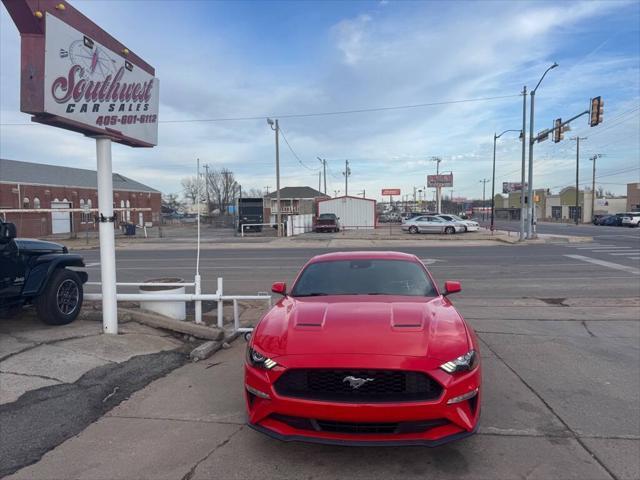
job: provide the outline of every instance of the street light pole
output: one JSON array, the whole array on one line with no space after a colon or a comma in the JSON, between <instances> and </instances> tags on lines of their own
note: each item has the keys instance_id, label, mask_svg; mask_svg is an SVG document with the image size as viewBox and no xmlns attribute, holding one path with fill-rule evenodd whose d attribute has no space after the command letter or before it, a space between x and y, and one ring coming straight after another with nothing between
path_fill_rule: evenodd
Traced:
<instances>
[{"instance_id":1,"label":"street light pole","mask_svg":"<svg viewBox=\"0 0 640 480\"><path fill-rule=\"evenodd\" d=\"M532 239L536 238L535 219L535 205L533 199L533 146L535 142L534 137L534 118L535 94L542 81L546 75L551 69L555 68L559 65L554 62L554 64L547 68L535 87L530 94L530 129L529 148L528 197L527 239Z\"/></svg>"},{"instance_id":2,"label":"street light pole","mask_svg":"<svg viewBox=\"0 0 640 480\"><path fill-rule=\"evenodd\" d=\"M579 205L579 156L580 140L586 140L586 137L581 137L577 136L572 138L572 140L576 140L576 182L575 203L575 207L574 214L575 224L578 225L579 223L579 217L578 213Z\"/></svg>"},{"instance_id":3,"label":"street light pole","mask_svg":"<svg viewBox=\"0 0 640 480\"><path fill-rule=\"evenodd\" d=\"M441 213L441 188L439 180L439 165L442 160L440 157L432 157L431 160L436 162L437 166L436 167L436 213L439 214Z\"/></svg>"},{"instance_id":4,"label":"street light pole","mask_svg":"<svg viewBox=\"0 0 640 480\"><path fill-rule=\"evenodd\" d=\"M276 164L276 189L277 223L277 233L278 237L282 237L281 218L281 213L280 190L280 180L279 157L279 127L278 118L274 121L268 117L267 121L270 126L275 133Z\"/></svg>"},{"instance_id":5,"label":"street light pole","mask_svg":"<svg viewBox=\"0 0 640 480\"><path fill-rule=\"evenodd\" d=\"M323 166L324 184L324 190L323 192L326 196L327 190L326 171L326 159L323 159L319 157L316 158L321 162Z\"/></svg>"},{"instance_id":6,"label":"street light pole","mask_svg":"<svg viewBox=\"0 0 640 480\"><path fill-rule=\"evenodd\" d=\"M496 140L504 134L508 132L513 132L517 131L522 133L522 130L506 130L497 136L494 132L493 153L492 181L491 196L491 218L490 229L493 233L494 229L494 220L495 198L495 179L496 157Z\"/></svg>"},{"instance_id":7,"label":"street light pole","mask_svg":"<svg viewBox=\"0 0 640 480\"><path fill-rule=\"evenodd\" d=\"M520 207L520 228L519 241L525 241L525 184L526 180L525 176L526 168L526 115L526 105L527 89L524 85L522 95L523 93L522 141L521 177L521 185L520 192L521 190Z\"/></svg>"},{"instance_id":8,"label":"street light pole","mask_svg":"<svg viewBox=\"0 0 640 480\"><path fill-rule=\"evenodd\" d=\"M592 223L595 218L595 195L596 197L595 188L595 182L596 164L596 160L602 156L601 154L596 154L591 157L591 161L593 162L592 179L592 187L591 210L591 217Z\"/></svg>"}]
</instances>

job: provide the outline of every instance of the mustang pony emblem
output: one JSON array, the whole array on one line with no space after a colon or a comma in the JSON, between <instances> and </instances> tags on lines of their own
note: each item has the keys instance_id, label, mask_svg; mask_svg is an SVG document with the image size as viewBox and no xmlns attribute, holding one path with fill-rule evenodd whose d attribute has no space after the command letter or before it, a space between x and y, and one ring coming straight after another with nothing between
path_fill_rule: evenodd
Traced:
<instances>
[{"instance_id":1,"label":"mustang pony emblem","mask_svg":"<svg viewBox=\"0 0 640 480\"><path fill-rule=\"evenodd\" d=\"M364 384L368 382L372 382L375 380L372 378L360 378L352 376L348 376L343 379L343 383L348 382L352 389L357 389L364 385Z\"/></svg>"}]
</instances>

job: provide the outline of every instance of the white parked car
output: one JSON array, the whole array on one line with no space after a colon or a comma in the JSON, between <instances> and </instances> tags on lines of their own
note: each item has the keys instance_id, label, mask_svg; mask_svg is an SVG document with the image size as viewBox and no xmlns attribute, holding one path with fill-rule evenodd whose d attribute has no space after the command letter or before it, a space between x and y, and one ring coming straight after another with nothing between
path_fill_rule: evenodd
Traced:
<instances>
[{"instance_id":1,"label":"white parked car","mask_svg":"<svg viewBox=\"0 0 640 480\"><path fill-rule=\"evenodd\" d=\"M621 226L636 227L640 226L640 212L627 212L622 215L621 222Z\"/></svg>"},{"instance_id":2,"label":"white parked car","mask_svg":"<svg viewBox=\"0 0 640 480\"><path fill-rule=\"evenodd\" d=\"M476 221L462 219L462 218L456 215L450 214L439 214L438 216L446 221L450 221L461 224L463 228L462 229L463 232L468 232L479 231L479 225Z\"/></svg>"},{"instance_id":3,"label":"white parked car","mask_svg":"<svg viewBox=\"0 0 640 480\"><path fill-rule=\"evenodd\" d=\"M463 225L456 222L447 221L435 215L426 215L413 218L406 221L402 226L402 230L407 231L410 233L437 233L452 234L463 231Z\"/></svg>"}]
</instances>

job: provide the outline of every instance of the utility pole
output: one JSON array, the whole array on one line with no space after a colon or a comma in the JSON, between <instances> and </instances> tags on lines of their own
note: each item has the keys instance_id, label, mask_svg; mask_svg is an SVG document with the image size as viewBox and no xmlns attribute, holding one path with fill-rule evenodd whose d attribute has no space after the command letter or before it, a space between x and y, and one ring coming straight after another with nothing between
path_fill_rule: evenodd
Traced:
<instances>
[{"instance_id":1,"label":"utility pole","mask_svg":"<svg viewBox=\"0 0 640 480\"><path fill-rule=\"evenodd\" d=\"M574 214L575 220L575 224L578 225L580 220L579 217L583 215L578 215L579 207L579 156L580 140L586 140L588 137L581 137L577 136L570 139L576 141L576 181L575 204L575 209Z\"/></svg>"},{"instance_id":2,"label":"utility pole","mask_svg":"<svg viewBox=\"0 0 640 480\"><path fill-rule=\"evenodd\" d=\"M439 165L442 160L440 157L431 157L431 160L436 162L436 182L437 180L436 187L436 213L441 213L441 188L439 180Z\"/></svg>"},{"instance_id":3,"label":"utility pole","mask_svg":"<svg viewBox=\"0 0 640 480\"><path fill-rule=\"evenodd\" d=\"M525 241L525 188L526 176L525 178L526 170L526 109L527 87L524 85L522 94L523 96L523 106L522 129L522 148L521 171L521 182L520 229L519 241Z\"/></svg>"},{"instance_id":4,"label":"utility pole","mask_svg":"<svg viewBox=\"0 0 640 480\"><path fill-rule=\"evenodd\" d=\"M595 218L595 196L596 198L595 186L596 161L596 160L602 156L602 154L595 154L589 159L593 162L592 179L592 187L591 210L591 217L592 223Z\"/></svg>"},{"instance_id":5,"label":"utility pole","mask_svg":"<svg viewBox=\"0 0 640 480\"><path fill-rule=\"evenodd\" d=\"M319 176L318 181L319 182L318 185L318 192L322 191L321 190L321 186L322 172L318 172Z\"/></svg>"},{"instance_id":6,"label":"utility pole","mask_svg":"<svg viewBox=\"0 0 640 480\"><path fill-rule=\"evenodd\" d=\"M276 187L277 223L277 229L278 237L282 237L281 214L280 189L280 180L279 157L279 126L278 119L274 120L268 118L267 121L270 126L275 133L276 166Z\"/></svg>"},{"instance_id":7,"label":"utility pole","mask_svg":"<svg viewBox=\"0 0 640 480\"><path fill-rule=\"evenodd\" d=\"M483 222L486 218L486 211L485 213L486 205L485 188L487 183L491 180L487 179L483 179L478 182L483 184L483 195L482 208L483 214L482 213Z\"/></svg>"},{"instance_id":8,"label":"utility pole","mask_svg":"<svg viewBox=\"0 0 640 480\"><path fill-rule=\"evenodd\" d=\"M266 191L266 196L270 195L269 194L270 186L266 186L264 187Z\"/></svg>"},{"instance_id":9,"label":"utility pole","mask_svg":"<svg viewBox=\"0 0 640 480\"><path fill-rule=\"evenodd\" d=\"M326 196L327 190L326 169L326 165L327 161L328 160L317 157L317 158L321 163L323 166L324 184L324 188L323 192Z\"/></svg>"},{"instance_id":10,"label":"utility pole","mask_svg":"<svg viewBox=\"0 0 640 480\"><path fill-rule=\"evenodd\" d=\"M351 174L351 171L349 167L349 161L345 159L345 172L344 170L343 174L345 177L345 196L348 196L348 178Z\"/></svg>"},{"instance_id":11,"label":"utility pole","mask_svg":"<svg viewBox=\"0 0 640 480\"><path fill-rule=\"evenodd\" d=\"M209 188L209 168L208 164L204 164L205 172L205 188L206 192L207 210L207 218L210 223L210 219L209 217L211 209L210 199ZM198 209L199 213L201 212Z\"/></svg>"},{"instance_id":12,"label":"utility pole","mask_svg":"<svg viewBox=\"0 0 640 480\"><path fill-rule=\"evenodd\" d=\"M523 130L510 129L504 131L498 135L494 132L493 154L492 177L491 200L491 217L490 229L492 233L494 230L494 220L495 198L495 177L496 155L496 145L497 139L507 132L520 132L521 136L524 135Z\"/></svg>"}]
</instances>

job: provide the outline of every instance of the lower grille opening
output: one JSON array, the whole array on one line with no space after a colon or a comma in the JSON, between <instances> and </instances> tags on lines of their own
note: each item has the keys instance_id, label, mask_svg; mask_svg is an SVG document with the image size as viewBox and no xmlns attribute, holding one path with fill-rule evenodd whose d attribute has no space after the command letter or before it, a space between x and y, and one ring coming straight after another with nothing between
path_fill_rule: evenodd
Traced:
<instances>
[{"instance_id":1,"label":"lower grille opening","mask_svg":"<svg viewBox=\"0 0 640 480\"><path fill-rule=\"evenodd\" d=\"M319 420L276 414L272 414L270 418L284 423L293 428L312 431L351 434L399 434L420 433L425 432L433 428L450 423L445 419L440 419L391 423L343 422L324 420Z\"/></svg>"}]
</instances>

